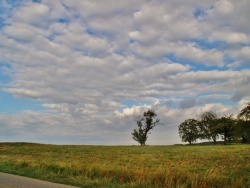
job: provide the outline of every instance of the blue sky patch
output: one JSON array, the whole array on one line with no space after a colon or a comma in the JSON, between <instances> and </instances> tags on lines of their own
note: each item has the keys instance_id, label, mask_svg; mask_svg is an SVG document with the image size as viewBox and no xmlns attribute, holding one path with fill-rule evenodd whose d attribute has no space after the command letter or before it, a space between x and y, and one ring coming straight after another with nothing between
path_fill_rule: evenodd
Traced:
<instances>
[{"instance_id":1,"label":"blue sky patch","mask_svg":"<svg viewBox=\"0 0 250 188\"><path fill-rule=\"evenodd\" d=\"M211 65L207 66L205 63L206 60L204 60L204 65L203 62L195 62L187 59L181 58L176 57L174 53L172 53L165 56L165 58L167 58L173 62L182 64L183 65L188 65L192 68L190 70L196 71L201 70L203 70L208 71L216 69L216 70L220 69L218 70L222 70L226 69L224 67L212 66Z\"/></svg>"},{"instance_id":2,"label":"blue sky patch","mask_svg":"<svg viewBox=\"0 0 250 188\"><path fill-rule=\"evenodd\" d=\"M196 8L193 14L195 17L199 19L199 18L204 16L205 15L206 15L205 11L200 9L201 8L197 8L197 10Z\"/></svg>"},{"instance_id":3,"label":"blue sky patch","mask_svg":"<svg viewBox=\"0 0 250 188\"><path fill-rule=\"evenodd\" d=\"M118 110L121 111L123 110L121 109L128 108L132 108L134 106L149 105L150 105L152 104L148 101L142 101L127 99L128 100L124 100L120 103L124 106Z\"/></svg>"},{"instance_id":4,"label":"blue sky patch","mask_svg":"<svg viewBox=\"0 0 250 188\"><path fill-rule=\"evenodd\" d=\"M193 39L191 40L190 41L190 42L194 42L204 49L225 49L226 45L226 43L221 41L208 41L208 39Z\"/></svg>"},{"instance_id":5,"label":"blue sky patch","mask_svg":"<svg viewBox=\"0 0 250 188\"><path fill-rule=\"evenodd\" d=\"M11 79L6 71L9 69L10 71L11 67L9 64L3 63L0 62L0 84L5 84L11 81Z\"/></svg>"},{"instance_id":6,"label":"blue sky patch","mask_svg":"<svg viewBox=\"0 0 250 188\"><path fill-rule=\"evenodd\" d=\"M31 100L18 98L14 97L10 94L5 92L0 91L0 113L11 113L9 114L19 113L25 110L40 111L45 109L42 107L42 103L39 103L41 102Z\"/></svg>"},{"instance_id":7,"label":"blue sky patch","mask_svg":"<svg viewBox=\"0 0 250 188\"><path fill-rule=\"evenodd\" d=\"M39 3L41 3L41 0L32 0L32 2Z\"/></svg>"}]
</instances>

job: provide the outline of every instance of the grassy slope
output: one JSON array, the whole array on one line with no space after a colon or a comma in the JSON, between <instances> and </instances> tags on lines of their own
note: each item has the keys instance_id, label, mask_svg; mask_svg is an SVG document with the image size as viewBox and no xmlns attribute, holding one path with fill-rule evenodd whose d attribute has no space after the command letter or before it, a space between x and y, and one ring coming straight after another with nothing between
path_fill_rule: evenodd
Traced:
<instances>
[{"instance_id":1,"label":"grassy slope","mask_svg":"<svg viewBox=\"0 0 250 188\"><path fill-rule=\"evenodd\" d=\"M250 187L250 145L233 145L223 146L219 145L213 146L148 146L144 147L130 146L65 146L36 144L18 143L2 143L0 146L0 171L32 177L62 183L80 186L81 187L179 187L190 187L194 188L211 187L230 187L234 188L241 187Z\"/></svg>"}]
</instances>

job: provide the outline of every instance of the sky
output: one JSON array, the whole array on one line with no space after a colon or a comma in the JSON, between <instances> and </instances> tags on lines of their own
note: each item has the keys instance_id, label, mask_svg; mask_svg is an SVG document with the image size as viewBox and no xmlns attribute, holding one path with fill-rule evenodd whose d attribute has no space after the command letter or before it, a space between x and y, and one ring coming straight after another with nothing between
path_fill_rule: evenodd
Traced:
<instances>
[{"instance_id":1,"label":"sky","mask_svg":"<svg viewBox=\"0 0 250 188\"><path fill-rule=\"evenodd\" d=\"M132 139L131 133L136 126L135 118L148 109L153 109L163 124L154 128L148 136L147 145L168 145L181 143L178 133L178 125L188 118L197 118L203 112L212 110L220 115L238 114L240 110L250 99L250 26L249 22L250 14L250 0L171 0L167 1L159 0L83 0L0 0L0 142L32 142L56 144L132 145L139 144Z\"/></svg>"}]
</instances>

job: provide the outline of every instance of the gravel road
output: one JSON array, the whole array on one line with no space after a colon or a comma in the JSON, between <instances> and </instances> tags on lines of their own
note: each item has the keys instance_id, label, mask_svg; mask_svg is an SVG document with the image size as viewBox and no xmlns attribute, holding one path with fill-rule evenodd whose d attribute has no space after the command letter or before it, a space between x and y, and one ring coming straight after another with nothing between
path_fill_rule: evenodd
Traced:
<instances>
[{"instance_id":1,"label":"gravel road","mask_svg":"<svg viewBox=\"0 0 250 188\"><path fill-rule=\"evenodd\" d=\"M77 187L70 186L54 183L38 180L30 178L14 175L3 173L0 172L0 188L75 188Z\"/></svg>"}]
</instances>

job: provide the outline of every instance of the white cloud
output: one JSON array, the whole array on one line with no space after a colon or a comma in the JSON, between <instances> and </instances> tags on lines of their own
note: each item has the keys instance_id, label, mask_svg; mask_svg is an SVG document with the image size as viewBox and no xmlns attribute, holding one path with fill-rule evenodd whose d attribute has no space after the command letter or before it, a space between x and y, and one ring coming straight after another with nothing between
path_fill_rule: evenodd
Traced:
<instances>
[{"instance_id":1,"label":"white cloud","mask_svg":"<svg viewBox=\"0 0 250 188\"><path fill-rule=\"evenodd\" d=\"M19 21L31 24L38 25L42 24L46 22L45 18L48 19L49 11L50 13L50 8L44 4L34 3L27 3L19 9L16 9L14 12L13 18Z\"/></svg>"},{"instance_id":2,"label":"white cloud","mask_svg":"<svg viewBox=\"0 0 250 188\"><path fill-rule=\"evenodd\" d=\"M228 56L234 59L236 59L236 61L235 62L231 64L233 67L238 67L240 66L249 64L250 57L249 52L250 54L250 47L248 46L242 46L244 47L230 49L228 50L227 51Z\"/></svg>"},{"instance_id":3,"label":"white cloud","mask_svg":"<svg viewBox=\"0 0 250 188\"><path fill-rule=\"evenodd\" d=\"M234 9L234 5L228 0L222 0L218 1L216 4L215 2L215 6L214 11L218 14L227 15L231 13L232 13L232 12Z\"/></svg>"},{"instance_id":4,"label":"white cloud","mask_svg":"<svg viewBox=\"0 0 250 188\"><path fill-rule=\"evenodd\" d=\"M212 34L211 39L211 40L216 41L224 41L228 43L242 43L249 44L250 40L250 36L244 33L233 32L227 31L216 31Z\"/></svg>"},{"instance_id":5,"label":"white cloud","mask_svg":"<svg viewBox=\"0 0 250 188\"><path fill-rule=\"evenodd\" d=\"M239 52L239 54L248 60L250 60L250 47L248 46L244 46L246 47L242 47Z\"/></svg>"},{"instance_id":6,"label":"white cloud","mask_svg":"<svg viewBox=\"0 0 250 188\"><path fill-rule=\"evenodd\" d=\"M199 63L204 64L209 66L214 65L218 66L222 66L224 65L223 58L224 57L222 52L219 51L214 49L208 50L203 50L196 46L196 44L192 43L190 44L181 44L179 48L176 51L176 56L181 58L193 61Z\"/></svg>"},{"instance_id":7,"label":"white cloud","mask_svg":"<svg viewBox=\"0 0 250 188\"><path fill-rule=\"evenodd\" d=\"M234 0L220 0L215 3L212 9L208 9L207 11L208 15L208 23L217 30L221 27L222 28L230 28L239 33L245 33L249 34L249 24L247 24L247 19L250 15L248 8L250 4L249 0L232 1Z\"/></svg>"},{"instance_id":8,"label":"white cloud","mask_svg":"<svg viewBox=\"0 0 250 188\"><path fill-rule=\"evenodd\" d=\"M28 29L24 27L22 27L22 25L18 27L5 27L4 29L4 33L11 37L18 39L25 40L29 40L35 37L34 33Z\"/></svg>"}]
</instances>

